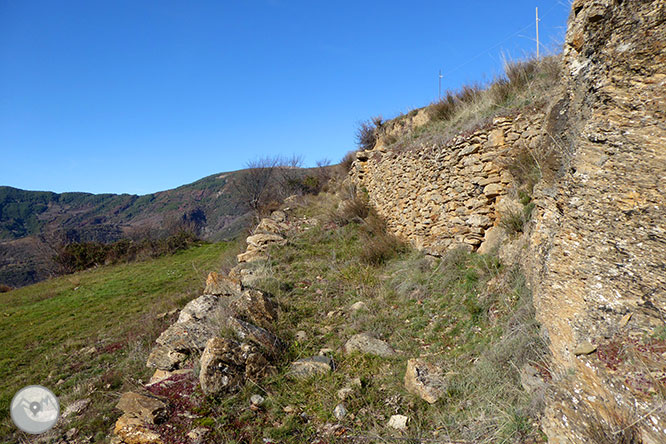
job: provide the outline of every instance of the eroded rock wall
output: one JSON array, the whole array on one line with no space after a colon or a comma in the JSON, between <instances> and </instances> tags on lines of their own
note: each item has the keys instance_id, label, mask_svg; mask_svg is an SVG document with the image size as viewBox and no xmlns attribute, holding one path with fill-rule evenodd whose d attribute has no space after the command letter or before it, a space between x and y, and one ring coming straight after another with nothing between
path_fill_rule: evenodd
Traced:
<instances>
[{"instance_id":1,"label":"eroded rock wall","mask_svg":"<svg viewBox=\"0 0 666 444\"><path fill-rule=\"evenodd\" d=\"M544 116L539 110L531 109L515 115L496 118L490 126L468 135L456 137L443 146L423 145L399 152L388 150L380 143L375 149L358 153L350 176L360 189L367 191L371 203L386 220L390 230L399 237L432 254L441 254L447 250L462 246L477 248L483 241L488 229L497 224L502 202L515 181L508 168L517 152L542 144L544 135L541 129Z\"/></svg>"},{"instance_id":2,"label":"eroded rock wall","mask_svg":"<svg viewBox=\"0 0 666 444\"><path fill-rule=\"evenodd\" d=\"M359 153L351 174L355 183L369 194L370 201L387 220L390 231L433 254L462 244L476 248L497 222L504 197L511 192L512 178L506 166L517 149L536 146L548 137L560 151L562 166L555 176L536 185L533 197L536 208L528 228L529 243L519 259L531 282L539 321L550 341L552 389L547 398L543 428L551 443L610 442L666 443L666 193L666 0L580 0L573 2L563 55L563 96L544 116L533 112L495 120L492 127L455 139L445 146L424 146L397 154L381 147Z\"/></svg>"},{"instance_id":3,"label":"eroded rock wall","mask_svg":"<svg viewBox=\"0 0 666 444\"><path fill-rule=\"evenodd\" d=\"M553 444L592 441L606 435L611 442L666 443L666 417L664 385L666 381L666 342L663 335L666 318L666 142L666 1L643 1L574 1L563 54L569 111L568 132L575 153L565 176L555 187L542 184L537 190L538 209L531 241L532 257L537 258L531 267L537 317L550 336L554 393L548 401L544 428Z\"/></svg>"}]
</instances>

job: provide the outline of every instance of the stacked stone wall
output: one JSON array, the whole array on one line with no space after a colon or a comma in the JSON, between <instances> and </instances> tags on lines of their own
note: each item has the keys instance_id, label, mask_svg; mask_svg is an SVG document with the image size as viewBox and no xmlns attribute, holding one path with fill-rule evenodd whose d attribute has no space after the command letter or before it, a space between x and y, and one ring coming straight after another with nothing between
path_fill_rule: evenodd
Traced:
<instances>
[{"instance_id":1,"label":"stacked stone wall","mask_svg":"<svg viewBox=\"0 0 666 444\"><path fill-rule=\"evenodd\" d=\"M495 118L490 126L467 135L456 137L442 146L422 144L410 150L393 151L380 144L372 150L358 152L350 177L360 190L367 192L372 206L386 219L389 230L394 234L431 254L441 254L450 249L464 246L475 249L481 245L488 230L497 224L502 208L502 201L513 188L514 180L509 168L518 153L528 148L535 149L543 142L542 128L543 114L535 109L515 115Z\"/></svg>"}]
</instances>

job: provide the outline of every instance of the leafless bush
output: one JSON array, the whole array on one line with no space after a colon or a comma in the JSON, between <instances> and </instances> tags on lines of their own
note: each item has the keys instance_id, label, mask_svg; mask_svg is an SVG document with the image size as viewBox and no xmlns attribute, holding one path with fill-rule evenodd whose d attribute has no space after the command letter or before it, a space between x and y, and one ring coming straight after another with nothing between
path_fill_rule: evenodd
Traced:
<instances>
[{"instance_id":1,"label":"leafless bush","mask_svg":"<svg viewBox=\"0 0 666 444\"><path fill-rule=\"evenodd\" d=\"M356 133L356 139L359 149L364 150L369 150L373 149L379 137L381 129L383 125L383 118L380 116L376 116L369 120L360 123Z\"/></svg>"},{"instance_id":2,"label":"leafless bush","mask_svg":"<svg viewBox=\"0 0 666 444\"><path fill-rule=\"evenodd\" d=\"M428 108L428 112L432 120L449 120L456 113L458 106L458 102L455 92L447 91L444 97L437 102L433 104Z\"/></svg>"},{"instance_id":3,"label":"leafless bush","mask_svg":"<svg viewBox=\"0 0 666 444\"><path fill-rule=\"evenodd\" d=\"M353 222L360 223L369 215L370 211L369 205L366 199L357 195L355 195L350 198L343 200L336 209L335 208L329 216L332 222L333 222L339 226L343 226Z\"/></svg>"},{"instance_id":4,"label":"leafless bush","mask_svg":"<svg viewBox=\"0 0 666 444\"><path fill-rule=\"evenodd\" d=\"M341 168L344 173L348 173L350 171L355 158L356 151L348 151L342 159L340 163Z\"/></svg>"}]
</instances>

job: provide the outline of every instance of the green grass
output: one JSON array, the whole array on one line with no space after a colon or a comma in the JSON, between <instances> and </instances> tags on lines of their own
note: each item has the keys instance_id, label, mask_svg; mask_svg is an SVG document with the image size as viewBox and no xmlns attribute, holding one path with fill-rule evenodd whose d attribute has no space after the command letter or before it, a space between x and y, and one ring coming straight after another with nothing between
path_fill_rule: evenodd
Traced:
<instances>
[{"instance_id":1,"label":"green grass","mask_svg":"<svg viewBox=\"0 0 666 444\"><path fill-rule=\"evenodd\" d=\"M269 263L254 265L263 268L268 275L261 286L275 296L282 310L276 331L290 345L280 362L280 373L260 383L249 383L238 393L208 402L199 413L209 420L219 442L260 442L263 437L281 443L309 442L322 434L326 423L340 423L347 429L346 437L374 437L369 442L385 442L397 437L414 441L459 439L471 442L517 442L529 438L540 439L533 400L520 387L518 369L526 362L541 359L545 348L539 339L530 296L520 271L503 266L496 257L456 251L441 259L432 259L402 246L391 259L377 265L359 260L366 245L366 222L353 222L340 227L326 220L325 206L320 199L299 210L299 214L322 219L315 227L304 223L302 231L291 237L286 245L274 248ZM441 365L446 373L447 386L445 398L432 406L405 390L403 380L408 358L423 357ZM304 381L292 381L285 376L288 364L297 359L316 355L323 348L329 348L337 369L330 374ZM350 336L362 332L372 332L391 344L400 354L391 358L343 354L339 349ZM362 383L344 403L349 413L341 422L332 417L339 389L352 385L353 378L360 378ZM392 414L404 414L412 419L408 431L401 434L387 428L386 424ZM249 397L254 394L266 396L266 405L258 411L249 410ZM348 308L357 301L364 301L368 307L354 313ZM294 335L301 330L307 334L306 340L297 341ZM326 442L338 442L334 435L326 437Z\"/></svg>"},{"instance_id":2,"label":"green grass","mask_svg":"<svg viewBox=\"0 0 666 444\"><path fill-rule=\"evenodd\" d=\"M68 402L87 397L93 400L86 414L72 423L82 434L106 438L119 412L112 410L121 392L149 378L150 372L144 364L155 337L174 319L156 319L157 314L179 307L200 294L207 272L216 270L236 252L229 242L199 246L154 260L98 268L46 281L0 295L0 401L1 411L0 436L7 436L15 430L8 418L8 407L14 393L22 386L36 384L46 385L59 397L63 408Z\"/></svg>"}]
</instances>

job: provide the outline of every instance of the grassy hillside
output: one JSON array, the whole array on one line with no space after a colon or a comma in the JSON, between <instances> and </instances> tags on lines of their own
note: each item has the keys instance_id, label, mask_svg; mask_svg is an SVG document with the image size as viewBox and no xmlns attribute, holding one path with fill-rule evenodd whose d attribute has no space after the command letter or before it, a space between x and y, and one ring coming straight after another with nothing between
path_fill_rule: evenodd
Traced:
<instances>
[{"instance_id":1,"label":"grassy hillside","mask_svg":"<svg viewBox=\"0 0 666 444\"><path fill-rule=\"evenodd\" d=\"M60 399L63 408L75 400L86 398L92 401L85 413L67 426L79 428L81 434L100 440L107 436L118 414L113 410L118 394L151 376L145 365L148 352L158 334L173 321L173 315L159 318L158 314L180 307L200 293L207 273L228 264L237 252L236 243L221 242L194 247L171 256L143 262L98 268L46 281L0 295L0 407L0 433L1 441L16 441L9 436L15 430L8 417L8 406L15 391L24 385L39 384L50 387Z\"/></svg>"},{"instance_id":2,"label":"grassy hillside","mask_svg":"<svg viewBox=\"0 0 666 444\"><path fill-rule=\"evenodd\" d=\"M381 222L360 203L345 205L332 195L321 195L305 201L295 212L296 225L286 245L273 247L269 262L252 264L266 277L259 286L274 295L282 310L277 333L290 344L287 352L280 358L278 374L260 383L247 384L241 392L202 401L197 410L196 424L209 428L211 442L245 443L252 442L294 443L315 442L542 442L538 424L539 400L531 397L521 388L519 370L528 361L539 366L545 349L539 337L530 295L519 269L502 263L495 256L456 251L440 259L425 256L387 235ZM441 367L445 380L443 398L431 405L406 390L403 381L408 359L420 357ZM289 362L321 353L334 358L335 371L305 380L289 379ZM398 354L388 357L343 352L342 346L353 335L369 331L394 347ZM390 417L398 413L410 418L407 430L400 432L386 426ZM267 398L261 408L249 408L252 394ZM335 419L334 408L343 403L348 413L341 419Z\"/></svg>"},{"instance_id":3,"label":"grassy hillside","mask_svg":"<svg viewBox=\"0 0 666 444\"><path fill-rule=\"evenodd\" d=\"M252 223L252 209L245 191L257 185L251 169L213 175L174 189L141 196L124 194L55 193L23 190L4 186L0 187L0 284L18 287L39 281L53 275L57 270L51 259L59 245L70 242L113 242L123 238L143 239L161 237L171 233L182 221L194 222L199 235L208 241L218 241L232 238ZM327 175L330 168L323 167L304 169L273 166L273 176L268 178L268 189L288 194L310 192L313 183L320 184L322 175Z\"/></svg>"}]
</instances>

